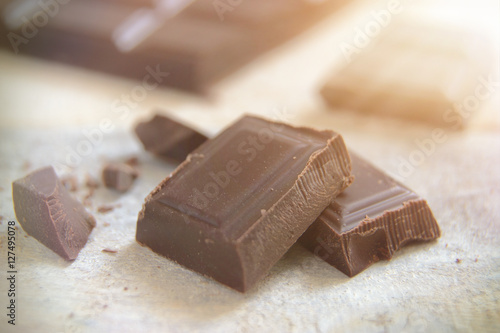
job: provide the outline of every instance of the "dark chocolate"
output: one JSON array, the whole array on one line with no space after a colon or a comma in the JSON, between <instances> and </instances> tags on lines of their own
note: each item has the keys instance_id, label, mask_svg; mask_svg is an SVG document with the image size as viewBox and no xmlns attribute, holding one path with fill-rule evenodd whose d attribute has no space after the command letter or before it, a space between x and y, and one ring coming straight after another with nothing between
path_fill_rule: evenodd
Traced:
<instances>
[{"instance_id":1,"label":"dark chocolate","mask_svg":"<svg viewBox=\"0 0 500 333\"><path fill-rule=\"evenodd\" d=\"M320 131L271 122L255 117L245 116L214 138L207 141L189 155L185 161L148 196L138 218L136 240L156 252L185 266L242 292L247 290L260 280L283 254L288 250L338 193L350 184L350 160L341 136L331 131Z\"/></svg>"},{"instance_id":2,"label":"dark chocolate","mask_svg":"<svg viewBox=\"0 0 500 333\"><path fill-rule=\"evenodd\" d=\"M26 1L5 1L1 3L3 23L0 29L0 45L16 53L22 53L105 72L140 79L145 89L152 89L160 84L202 93L214 82L240 67L263 52L283 42L307 28L348 1L346 0L305 1L301 0L282 0L276 1L258 0L234 2L215 0L198 0L191 3L179 1L146 1L73 0L62 4L55 1L55 6L41 6L37 1L26 7ZM185 4L190 5L175 16L176 12Z\"/></svg>"},{"instance_id":3,"label":"dark chocolate","mask_svg":"<svg viewBox=\"0 0 500 333\"><path fill-rule=\"evenodd\" d=\"M398 249L411 242L431 240L440 237L440 229L426 201L404 186L374 167L368 162L356 155L351 153L354 182L334 200L304 234L300 239L300 243L327 262L349 276L354 276L372 264L380 260L389 260Z\"/></svg>"},{"instance_id":4,"label":"dark chocolate","mask_svg":"<svg viewBox=\"0 0 500 333\"><path fill-rule=\"evenodd\" d=\"M207 137L193 129L165 116L156 114L150 121L142 122L137 125L135 129L136 135L138 136L146 150L156 155L176 162L180 162L184 161L188 154L208 139Z\"/></svg>"},{"instance_id":5,"label":"dark chocolate","mask_svg":"<svg viewBox=\"0 0 500 333\"><path fill-rule=\"evenodd\" d=\"M104 214L112 211L116 208L114 206L110 205L102 205L98 207L97 210L99 213L103 213Z\"/></svg>"},{"instance_id":6,"label":"dark chocolate","mask_svg":"<svg viewBox=\"0 0 500 333\"><path fill-rule=\"evenodd\" d=\"M23 229L30 235L62 257L67 260L74 260L87 241L89 235L96 224L95 220L92 215L87 212L81 203L75 200L57 177L52 167L45 167L29 174L25 177L12 183L14 207L16 216Z\"/></svg>"},{"instance_id":7,"label":"dark chocolate","mask_svg":"<svg viewBox=\"0 0 500 333\"><path fill-rule=\"evenodd\" d=\"M127 164L123 163L109 163L103 168L102 175L103 182L106 187L114 189L121 192L125 192L129 190L138 176L138 171L133 167Z\"/></svg>"}]
</instances>

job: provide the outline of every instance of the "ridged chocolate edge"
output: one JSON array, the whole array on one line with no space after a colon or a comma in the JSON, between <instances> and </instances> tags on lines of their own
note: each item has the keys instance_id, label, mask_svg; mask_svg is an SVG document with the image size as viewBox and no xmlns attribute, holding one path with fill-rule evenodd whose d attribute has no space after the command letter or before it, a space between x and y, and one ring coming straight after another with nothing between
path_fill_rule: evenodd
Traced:
<instances>
[{"instance_id":1,"label":"ridged chocolate edge","mask_svg":"<svg viewBox=\"0 0 500 333\"><path fill-rule=\"evenodd\" d=\"M237 247L241 260L245 278L243 291L252 287L276 263L307 229L335 197L352 183L353 178L350 174L351 170L351 161L342 137L338 134L331 132L335 135L328 140L325 148L312 154L308 162L290 190L278 201L248 230L237 241ZM263 264L258 260L265 255L273 260L266 260L266 266L258 270L253 268ZM265 242L273 246L252 246L256 242Z\"/></svg>"},{"instance_id":2,"label":"ridged chocolate edge","mask_svg":"<svg viewBox=\"0 0 500 333\"><path fill-rule=\"evenodd\" d=\"M408 243L415 241L429 241L440 237L441 231L425 199L406 201L400 209L385 212L381 215L373 219L368 218L362 221L359 226L344 233L339 234L319 218L306 233L301 242L304 246L336 268L351 277L359 273L374 263L384 259L389 261L395 252ZM367 249L367 244L373 246ZM360 247L361 242L365 247Z\"/></svg>"}]
</instances>

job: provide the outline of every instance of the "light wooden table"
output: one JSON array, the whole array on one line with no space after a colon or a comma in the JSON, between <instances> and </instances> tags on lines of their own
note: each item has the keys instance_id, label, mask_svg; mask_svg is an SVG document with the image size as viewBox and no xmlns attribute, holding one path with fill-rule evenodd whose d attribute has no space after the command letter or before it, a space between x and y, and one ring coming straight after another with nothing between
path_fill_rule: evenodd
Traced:
<instances>
[{"instance_id":1,"label":"light wooden table","mask_svg":"<svg viewBox=\"0 0 500 333\"><path fill-rule=\"evenodd\" d=\"M500 331L500 129L498 90L475 112L464 132L446 132L446 141L436 144L431 154L409 172L402 172L401 163L420 149L415 141L430 138L433 126L363 116L350 112L329 112L316 93L334 66L344 63L338 44L352 39L354 28L366 21L370 10L384 8L385 2L361 1L348 7L294 40L265 55L217 85L208 100L162 87L149 92L145 98L120 113L113 111L123 102L123 94L131 94L138 83L120 78L0 52L0 236L0 309L0 332L299 332ZM442 236L438 241L404 248L389 262L380 262L353 278L348 278L298 245L293 246L257 287L246 294L241 294L189 271L135 243L135 223L144 198L175 166L159 161L142 150L132 131L134 123L151 115L157 108L212 135L244 113L254 113L298 124L333 129L341 133L349 146L428 199L442 230ZM7 324L6 235L8 220L15 220L10 185L12 181L41 166L55 164L60 175L71 174L79 178L81 185L75 196L81 200L88 193L83 184L86 173L98 177L104 161L140 157L142 175L131 190L122 196L99 187L89 209L97 219L97 225L84 249L73 263L66 262L19 229L17 233L17 315L15 328ZM88 140L89 133L94 136L88 154L80 160L71 160L71 152ZM100 204L117 205L114 210L105 214L96 212ZM108 120L114 128L103 132L99 126ZM117 254L103 253L104 247L117 250Z\"/></svg>"}]
</instances>

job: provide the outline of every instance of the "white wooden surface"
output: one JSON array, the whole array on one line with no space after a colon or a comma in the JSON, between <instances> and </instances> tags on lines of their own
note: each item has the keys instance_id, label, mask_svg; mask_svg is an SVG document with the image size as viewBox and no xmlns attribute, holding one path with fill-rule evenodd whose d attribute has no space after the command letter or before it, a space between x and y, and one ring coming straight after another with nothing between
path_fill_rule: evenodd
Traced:
<instances>
[{"instance_id":1,"label":"white wooden surface","mask_svg":"<svg viewBox=\"0 0 500 333\"><path fill-rule=\"evenodd\" d=\"M434 127L362 116L349 112L329 112L316 92L335 65L341 65L344 60L338 46L340 42L351 40L354 28L366 20L366 10L385 7L385 3L359 2L293 41L266 55L220 83L208 100L161 88L149 92L145 99L130 109L129 115L121 118L113 110L113 102L134 89L136 82L0 52L0 214L3 218L0 231L0 332L301 332L500 331L500 311L500 128L498 91L475 112L467 129L459 133L446 132L446 137L409 175L399 172L401 158L407 159L419 149L415 141L429 138ZM349 278L295 244L256 288L245 294L238 293L194 273L139 246L134 239L136 218L145 197L175 166L157 160L142 150L132 131L135 122L150 115L157 107L211 135L247 111L298 124L333 129L343 134L348 145L428 199L443 232L438 241L404 248L389 262L377 263L354 278ZM16 328L7 325L6 238L7 221L14 220L10 183L30 171L48 164L64 164L69 149L74 149L86 138L84 132L95 130L103 119L110 119L114 126L75 169L58 168L59 175L71 174L79 177L81 187L75 196L82 200L87 192L83 184L86 173L98 177L103 162L135 156L140 158L142 175L130 192L120 195L102 188L97 190L90 209L98 221L88 243L73 263L66 262L19 229L16 250L18 264ZM108 214L97 213L97 207L103 204L120 205ZM117 249L117 254L103 253L103 248Z\"/></svg>"}]
</instances>

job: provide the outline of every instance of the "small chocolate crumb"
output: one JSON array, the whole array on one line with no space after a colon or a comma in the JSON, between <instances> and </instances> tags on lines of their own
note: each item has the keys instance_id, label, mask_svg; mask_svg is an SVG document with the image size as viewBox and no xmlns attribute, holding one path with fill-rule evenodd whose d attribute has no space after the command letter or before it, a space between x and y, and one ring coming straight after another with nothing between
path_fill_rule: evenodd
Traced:
<instances>
[{"instance_id":1,"label":"small chocolate crumb","mask_svg":"<svg viewBox=\"0 0 500 333\"><path fill-rule=\"evenodd\" d=\"M126 164L133 167L137 167L139 165L139 161L138 157L134 156L135 157L131 157L125 161L125 165Z\"/></svg>"},{"instance_id":2,"label":"small chocolate crumb","mask_svg":"<svg viewBox=\"0 0 500 333\"><path fill-rule=\"evenodd\" d=\"M93 177L89 174L87 172L86 177L85 184L87 188L94 190L98 188L100 186L98 181ZM93 194L93 191L92 192Z\"/></svg>"},{"instance_id":3,"label":"small chocolate crumb","mask_svg":"<svg viewBox=\"0 0 500 333\"><path fill-rule=\"evenodd\" d=\"M115 207L110 205L102 205L98 207L97 210L100 213L106 213L111 211L114 210Z\"/></svg>"},{"instance_id":4,"label":"small chocolate crumb","mask_svg":"<svg viewBox=\"0 0 500 333\"><path fill-rule=\"evenodd\" d=\"M155 114L152 119L136 124L135 132L146 150L156 155L175 162L180 162L184 161L188 154L207 140L206 136L189 127L182 124L164 115Z\"/></svg>"},{"instance_id":5,"label":"small chocolate crumb","mask_svg":"<svg viewBox=\"0 0 500 333\"><path fill-rule=\"evenodd\" d=\"M121 163L110 163L105 165L102 172L102 177L104 184L107 188L111 188L117 190L121 192L126 192L132 185L135 179L138 177L139 173L137 169L127 164Z\"/></svg>"},{"instance_id":6,"label":"small chocolate crumb","mask_svg":"<svg viewBox=\"0 0 500 333\"><path fill-rule=\"evenodd\" d=\"M62 184L63 184L68 191L73 192L77 191L78 189L78 181L76 177L74 176L66 176L61 179Z\"/></svg>"},{"instance_id":7,"label":"small chocolate crumb","mask_svg":"<svg viewBox=\"0 0 500 333\"><path fill-rule=\"evenodd\" d=\"M0 225L1 223L2 222L4 217L1 215L0 216Z\"/></svg>"},{"instance_id":8,"label":"small chocolate crumb","mask_svg":"<svg viewBox=\"0 0 500 333\"><path fill-rule=\"evenodd\" d=\"M463 261L461 259L457 258L456 261L457 264L459 264Z\"/></svg>"},{"instance_id":9,"label":"small chocolate crumb","mask_svg":"<svg viewBox=\"0 0 500 333\"><path fill-rule=\"evenodd\" d=\"M95 225L95 220L92 215L87 212L80 202L74 199L58 178L53 167L49 166L37 170L20 179L12 182L14 207L17 219L25 232L33 237L66 260L74 260L87 241L88 237Z\"/></svg>"},{"instance_id":10,"label":"small chocolate crumb","mask_svg":"<svg viewBox=\"0 0 500 333\"><path fill-rule=\"evenodd\" d=\"M109 253L116 253L119 251L112 249L108 248L104 248L103 250L102 248L102 252Z\"/></svg>"},{"instance_id":11,"label":"small chocolate crumb","mask_svg":"<svg viewBox=\"0 0 500 333\"><path fill-rule=\"evenodd\" d=\"M90 190L85 196L82 201L83 205L88 207L92 206L92 203L91 198L93 195L93 190Z\"/></svg>"},{"instance_id":12,"label":"small chocolate crumb","mask_svg":"<svg viewBox=\"0 0 500 333\"><path fill-rule=\"evenodd\" d=\"M73 318L74 317L74 313L71 312L68 316L68 318Z\"/></svg>"},{"instance_id":13,"label":"small chocolate crumb","mask_svg":"<svg viewBox=\"0 0 500 333\"><path fill-rule=\"evenodd\" d=\"M32 162L26 161L24 162L22 167L24 171L25 171L31 168L32 164L30 163Z\"/></svg>"},{"instance_id":14,"label":"small chocolate crumb","mask_svg":"<svg viewBox=\"0 0 500 333\"><path fill-rule=\"evenodd\" d=\"M123 290L126 291L128 290L128 287L124 287Z\"/></svg>"}]
</instances>

